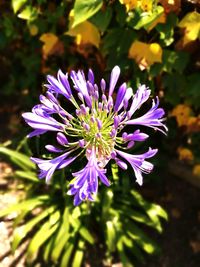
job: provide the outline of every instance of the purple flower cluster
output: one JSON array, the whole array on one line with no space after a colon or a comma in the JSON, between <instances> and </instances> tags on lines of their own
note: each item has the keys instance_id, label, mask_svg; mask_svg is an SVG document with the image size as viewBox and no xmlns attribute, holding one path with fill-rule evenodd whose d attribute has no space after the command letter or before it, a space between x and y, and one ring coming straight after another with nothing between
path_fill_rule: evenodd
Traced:
<instances>
[{"instance_id":1,"label":"purple flower cluster","mask_svg":"<svg viewBox=\"0 0 200 267\"><path fill-rule=\"evenodd\" d=\"M111 159L115 161L118 166L125 170L128 168L127 163L131 165L135 174L137 183L142 186L143 180L142 173L150 173L153 168L153 164L146 160L152 157L157 153L157 149L150 148L146 153L138 155L134 155L124 152L134 146L135 142L141 142L147 139L149 136L137 129L130 133L125 132L124 128L128 125L143 125L165 133L168 129L163 123L164 110L159 107L159 99L153 100L151 108L143 115L137 118L133 117L142 104L148 100L150 96L151 90L144 85L140 86L134 95L131 88L128 88L125 82L118 89L115 97L114 91L120 75L120 68L116 65L111 72L109 85L102 79L99 87L95 82L93 71L89 70L87 79L82 71L72 71L69 79L68 75L59 70L56 78L52 76L47 76L48 84L45 84L47 90L46 95L40 95L40 104L33 107L32 112L27 112L22 115L28 125L35 129L27 136L31 137L40 135L50 131L56 132L56 138L57 146L49 145L44 146L50 152L59 155L52 159L45 159L31 158L38 166L40 170L39 178L46 178L46 182L49 182L55 170L66 167L76 159L84 155L87 160L86 166L82 169L72 174L74 178L70 184L68 195L74 195L74 205L79 205L82 201L87 200L93 201L98 189L98 178L108 187L110 183L106 176L106 166ZM59 102L60 96L63 96L74 109L74 113L63 108Z\"/></svg>"}]
</instances>

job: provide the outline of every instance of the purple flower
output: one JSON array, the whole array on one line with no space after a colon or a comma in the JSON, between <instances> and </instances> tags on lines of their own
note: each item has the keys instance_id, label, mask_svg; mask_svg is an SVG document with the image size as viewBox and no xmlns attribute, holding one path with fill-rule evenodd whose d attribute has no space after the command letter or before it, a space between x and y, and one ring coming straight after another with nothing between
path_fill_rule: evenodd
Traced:
<instances>
[{"instance_id":1,"label":"purple flower","mask_svg":"<svg viewBox=\"0 0 200 267\"><path fill-rule=\"evenodd\" d=\"M145 160L146 158L150 158L154 156L157 152L159 150L149 148L148 152L145 153L140 155L134 155L130 154L117 150L116 151L118 155L122 157L127 161L129 162L133 169L135 173L136 178L136 182L140 185L144 184L143 183L143 180L142 173L150 173L153 169L153 164Z\"/></svg>"},{"instance_id":2,"label":"purple flower","mask_svg":"<svg viewBox=\"0 0 200 267\"><path fill-rule=\"evenodd\" d=\"M86 166L81 170L72 174L75 178L75 181L71 185L69 190L67 193L70 195L75 195L74 200L74 206L78 205L83 201L87 199L91 200L89 201L94 201L93 195L94 197L97 193L98 187L98 177L100 178L101 182L108 186L110 185L110 183L105 175L106 171L105 169L99 167L97 161L96 155L95 148L93 148L89 156L88 162Z\"/></svg>"},{"instance_id":3,"label":"purple flower","mask_svg":"<svg viewBox=\"0 0 200 267\"><path fill-rule=\"evenodd\" d=\"M134 116L141 107L150 97L151 90L144 85L140 86L134 95L133 90L127 87L126 83L117 86L120 73L120 68L116 65L111 72L110 80L107 87L105 80L101 78L100 87L95 83L94 73L90 69L86 78L83 71L72 71L70 75L66 74L59 70L56 78L52 76L47 76L48 84L46 84L47 90L46 94L40 96L40 104L33 107L32 112L27 112L22 115L28 125L35 129L28 136L30 137L46 133L47 131L56 132L56 136L57 146L47 144L45 147L49 153L56 153L58 156L52 159L44 159L32 158L32 161L36 163L40 169L39 178L46 178L46 182L50 182L52 176L56 169L60 169L66 167L81 155L85 155L87 161L85 167L72 174L74 178L70 183L68 193L70 195L74 195L74 205L78 205L85 200L94 201L96 195L98 190L99 180L108 187L110 183L106 176L106 166L110 160L114 160L119 167L126 170L130 164L135 174L137 183L142 185L143 181L142 173L151 173L154 165L145 159L153 157L157 153L157 149L149 149L145 154L135 155L125 152L134 146L136 142L143 142L150 136L145 133L141 132L139 128L135 128L133 132L127 132L126 127L133 125L136 127L140 125L149 127L162 132L166 134L167 128L163 122L164 110L159 107L159 99L153 100L152 107L143 115L139 117ZM74 108L74 112L65 109L59 104L58 96L64 97L66 101L69 101ZM116 99L112 99L114 90L117 90Z\"/></svg>"},{"instance_id":4,"label":"purple flower","mask_svg":"<svg viewBox=\"0 0 200 267\"><path fill-rule=\"evenodd\" d=\"M46 177L46 182L49 183L51 178L53 174L56 169L61 169L69 165L76 157L68 157L69 153L70 152L67 152L57 157L50 160L45 160L37 158L31 157L31 160L38 165L38 166L40 170L39 178L43 178ZM56 152L58 152L57 150Z\"/></svg>"}]
</instances>

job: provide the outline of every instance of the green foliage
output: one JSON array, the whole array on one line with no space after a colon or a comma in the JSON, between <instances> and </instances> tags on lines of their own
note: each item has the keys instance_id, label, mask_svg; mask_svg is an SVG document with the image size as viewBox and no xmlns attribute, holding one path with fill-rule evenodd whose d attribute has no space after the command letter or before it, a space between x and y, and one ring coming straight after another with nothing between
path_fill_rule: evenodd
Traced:
<instances>
[{"instance_id":1,"label":"green foliage","mask_svg":"<svg viewBox=\"0 0 200 267\"><path fill-rule=\"evenodd\" d=\"M72 27L74 27L84 21L91 17L102 7L103 1L101 0L76 0L74 6L74 19Z\"/></svg>"},{"instance_id":2,"label":"green foliage","mask_svg":"<svg viewBox=\"0 0 200 267\"><path fill-rule=\"evenodd\" d=\"M44 183L35 178L37 174L33 170L31 161L28 164L28 157L20 152L16 152L7 148L1 147L0 154L8 156L12 162L20 168L16 170L15 175L23 180L27 178L23 184L26 189L25 199L21 200L17 203L5 209L0 211L0 217L6 216L16 211L17 215L14 221L14 228L12 246L13 253L28 238L28 247L26 253L26 259L29 264L36 264L40 257L48 264L53 263L59 266L80 266L84 260L89 261L92 259L85 257L86 251L90 250L92 246L100 249L100 243L104 244L102 261L112 262L116 253L125 266L131 265L136 259L143 262L145 261L143 252L150 254L159 253L159 247L142 229L143 225L162 233L161 218L167 221L167 214L160 206L146 201L139 193L134 190L130 190L129 184L121 190L119 175L117 165L112 165L112 172L116 185L111 189L103 189L95 203L84 203L80 206L74 207L72 203L71 198L67 196L62 184L59 185L54 182L46 189ZM15 157L21 158L26 164L26 173L21 167L21 162L15 160ZM71 175L66 170L66 176ZM60 178L60 173L55 180Z\"/></svg>"},{"instance_id":3,"label":"green foliage","mask_svg":"<svg viewBox=\"0 0 200 267\"><path fill-rule=\"evenodd\" d=\"M65 71L82 68L86 70L90 67L94 69L98 80L102 72L110 72L114 65L119 65L124 75L121 79L131 85L134 91L140 83L144 83L152 89L152 94L163 96L162 101L168 114L181 104L190 106L192 118L198 121L200 109L199 44L199 19L198 6L185 0L180 7L175 1L167 7L162 3L166 1L146 1L146 6L141 6L142 1L132 1L138 3L134 8L126 5L127 1L79 0L74 1L68 0L53 1L41 0L30 1L24 0L13 0L1 2L0 35L1 97L11 96L20 107L20 111L30 109L38 97L45 89L41 87L47 74L54 74L60 68ZM15 178L20 180L25 192L25 199L14 206L0 212L1 217L16 211L18 215L14 223L14 231L12 247L13 251L28 238L27 260L32 261L33 265L41 257L48 265L71 266L81 266L82 262L89 260L86 252L94 247L101 251L104 258L109 264L117 256L124 266L133 266L134 260L145 261L144 252L150 254L158 252L159 248L143 229L147 227L160 233L162 230L161 219L167 220L166 212L159 206L148 202L135 190L131 190L133 186L124 174L118 174L117 166L112 166L111 175L114 185L111 190L104 189L100 192L98 201L90 206L85 203L80 207L74 208L66 195L66 189L62 184L61 180L70 175L70 170L66 171L65 176L58 174L53 183L47 188L42 181L37 178L37 172L34 165L29 159L28 153L21 153L0 145L0 154L8 157L11 162L16 165ZM164 148L159 142L160 150L164 149L165 156L169 150L171 156L172 150L174 158L178 146L188 145L188 139L194 148L199 146L199 135L200 129L197 123L194 128L185 125L178 131L181 137L175 142L169 138ZM153 50L148 53L139 45L133 56L130 52L130 47L137 41L146 45L147 49L153 44ZM88 33L87 27L81 27L86 20L94 26L96 31ZM168 122L170 135L178 129L179 125ZM70 30L78 29L74 39L66 33ZM94 47L93 37L99 34L100 39ZM161 52L161 60L152 60L153 54L157 59L159 50ZM52 38L42 41L45 34L51 34ZM197 150L196 155L198 164L200 156Z\"/></svg>"}]
</instances>

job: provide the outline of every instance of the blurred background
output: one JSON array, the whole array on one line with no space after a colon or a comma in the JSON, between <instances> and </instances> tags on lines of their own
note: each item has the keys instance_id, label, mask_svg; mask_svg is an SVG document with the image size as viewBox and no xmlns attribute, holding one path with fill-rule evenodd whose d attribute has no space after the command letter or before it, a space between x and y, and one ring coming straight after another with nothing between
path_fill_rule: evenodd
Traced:
<instances>
[{"instance_id":1,"label":"blurred background","mask_svg":"<svg viewBox=\"0 0 200 267\"><path fill-rule=\"evenodd\" d=\"M0 125L1 129L0 140L0 241L0 266L93 266L180 267L197 267L200 263L200 207L199 203L200 181L200 25L200 0L95 0L60 0L55 1L39 0L0 0ZM125 175L112 164L109 173L116 185L108 189L100 189L98 201L89 207L86 203L74 209L71 198L67 197L61 183L54 181L49 187L37 179L37 171L28 158L33 154L42 155L41 148L46 139L27 140L26 136L30 130L21 118L22 112L29 111L38 102L40 94L45 92L46 74L56 75L59 68L64 72L81 69L87 72L89 68L93 69L97 83L103 76L108 82L110 73L115 64L121 67L121 82L127 82L135 92L139 84L145 84L151 88L153 97L158 95L162 106L166 112L166 123L169 129L167 138L152 130L151 134L152 138L145 146L159 147L159 153L154 160L155 168L153 174L144 177L144 187L137 186L131 170ZM70 169L56 176L63 179L71 173Z\"/></svg>"}]
</instances>

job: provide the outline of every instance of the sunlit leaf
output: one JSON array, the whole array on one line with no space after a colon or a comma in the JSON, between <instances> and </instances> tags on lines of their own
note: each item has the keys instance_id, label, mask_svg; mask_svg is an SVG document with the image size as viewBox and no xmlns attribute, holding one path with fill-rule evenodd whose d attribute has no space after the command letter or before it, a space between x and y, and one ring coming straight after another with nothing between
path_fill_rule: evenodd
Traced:
<instances>
[{"instance_id":1,"label":"sunlit leaf","mask_svg":"<svg viewBox=\"0 0 200 267\"><path fill-rule=\"evenodd\" d=\"M84 254L84 242L81 240L80 239L77 247L77 248L75 252L74 258L72 263L72 267L79 267L81 266Z\"/></svg>"},{"instance_id":2,"label":"sunlit leaf","mask_svg":"<svg viewBox=\"0 0 200 267\"><path fill-rule=\"evenodd\" d=\"M37 16L37 12L36 8L35 8L31 6L26 6L25 9L22 10L17 16L22 19L30 21L34 20Z\"/></svg>"},{"instance_id":3,"label":"sunlit leaf","mask_svg":"<svg viewBox=\"0 0 200 267\"><path fill-rule=\"evenodd\" d=\"M171 113L171 116L174 116L176 118L178 125L178 126L182 126L187 125L187 124L192 112L191 108L188 105L184 104L180 104L176 106L175 106Z\"/></svg>"},{"instance_id":4,"label":"sunlit leaf","mask_svg":"<svg viewBox=\"0 0 200 267\"><path fill-rule=\"evenodd\" d=\"M190 162L194 160L194 156L191 150L187 148L183 147L179 147L177 151L178 152L179 160L188 161Z\"/></svg>"},{"instance_id":5,"label":"sunlit leaf","mask_svg":"<svg viewBox=\"0 0 200 267\"><path fill-rule=\"evenodd\" d=\"M33 182L39 183L40 181L37 176L36 173L32 172L23 171L17 170L15 173L16 176Z\"/></svg>"},{"instance_id":6,"label":"sunlit leaf","mask_svg":"<svg viewBox=\"0 0 200 267\"><path fill-rule=\"evenodd\" d=\"M12 0L12 7L14 11L14 13L18 13L16 12L28 1L26 0Z\"/></svg>"},{"instance_id":7,"label":"sunlit leaf","mask_svg":"<svg viewBox=\"0 0 200 267\"><path fill-rule=\"evenodd\" d=\"M126 7L127 11L131 10L136 8L138 3L138 0L119 0L122 5L123 3Z\"/></svg>"},{"instance_id":8,"label":"sunlit leaf","mask_svg":"<svg viewBox=\"0 0 200 267\"><path fill-rule=\"evenodd\" d=\"M93 16L102 6L103 2L102 0L76 0L74 6L74 18L72 26L73 28L79 24L85 21L89 18Z\"/></svg>"},{"instance_id":9,"label":"sunlit leaf","mask_svg":"<svg viewBox=\"0 0 200 267\"><path fill-rule=\"evenodd\" d=\"M134 29L138 30L142 28L143 26L145 29L149 29L152 25L154 23L163 15L164 11L164 9L160 6L157 7L157 8L153 10L154 11L149 13L147 12L141 15L140 19L136 25L133 25Z\"/></svg>"},{"instance_id":10,"label":"sunlit leaf","mask_svg":"<svg viewBox=\"0 0 200 267\"><path fill-rule=\"evenodd\" d=\"M195 40L199 37L200 29L200 15L198 12L194 11L194 12L187 13L183 19L182 19L178 25L179 27L184 29L183 43L181 44L184 46L190 42Z\"/></svg>"},{"instance_id":11,"label":"sunlit leaf","mask_svg":"<svg viewBox=\"0 0 200 267\"><path fill-rule=\"evenodd\" d=\"M162 62L162 49L158 43L153 43L149 44L138 41L134 41L136 42L133 42L129 50L129 58L131 58L135 60L138 64L140 69L142 70L147 68L156 62Z\"/></svg>"},{"instance_id":12,"label":"sunlit leaf","mask_svg":"<svg viewBox=\"0 0 200 267\"><path fill-rule=\"evenodd\" d=\"M137 192L135 190L131 190L131 194L135 199L135 200L139 206L145 210L148 215L154 222L154 218L158 216L162 217L163 219L168 220L168 216L165 210L160 206L156 204L148 202Z\"/></svg>"},{"instance_id":13,"label":"sunlit leaf","mask_svg":"<svg viewBox=\"0 0 200 267\"><path fill-rule=\"evenodd\" d=\"M178 18L174 13L170 13L167 17L166 19L166 23L159 23L156 27L157 30L160 35L161 44L163 43L164 45L169 46L174 40L174 29L176 26L178 22ZM166 16L165 12L164 15Z\"/></svg>"},{"instance_id":14,"label":"sunlit leaf","mask_svg":"<svg viewBox=\"0 0 200 267\"><path fill-rule=\"evenodd\" d=\"M12 250L15 251L18 245L21 241L28 233L29 232L33 229L33 227L50 214L55 210L55 207L52 207L51 205L51 207L45 210L31 220L27 223L19 227L14 230L12 246Z\"/></svg>"},{"instance_id":15,"label":"sunlit leaf","mask_svg":"<svg viewBox=\"0 0 200 267\"><path fill-rule=\"evenodd\" d=\"M73 235L70 240L66 243L66 245L64 249L64 254L61 261L60 267L64 267L68 266L68 264L70 260L71 255L74 247L75 238Z\"/></svg>"},{"instance_id":16,"label":"sunlit leaf","mask_svg":"<svg viewBox=\"0 0 200 267\"><path fill-rule=\"evenodd\" d=\"M70 35L71 36L76 37L76 41L77 45L90 43L91 44L92 44L98 48L100 43L100 34L98 30L95 25L88 21L85 21L80 24L70 29L69 30L66 34Z\"/></svg>"},{"instance_id":17,"label":"sunlit leaf","mask_svg":"<svg viewBox=\"0 0 200 267\"><path fill-rule=\"evenodd\" d=\"M50 216L49 220L42 225L40 229L36 233L30 242L30 243L27 250L27 257L29 261L32 261L34 257L39 251L40 246L56 231L58 227L58 222L60 217L60 213L61 212L57 211L55 213Z\"/></svg>"},{"instance_id":18,"label":"sunlit leaf","mask_svg":"<svg viewBox=\"0 0 200 267\"><path fill-rule=\"evenodd\" d=\"M69 221L69 217L70 215L68 207L66 207L64 212L63 215L60 227L54 241L54 248L52 252L51 257L53 261L57 261L62 252L63 249L66 243L70 236L69 229L70 226Z\"/></svg>"},{"instance_id":19,"label":"sunlit leaf","mask_svg":"<svg viewBox=\"0 0 200 267\"><path fill-rule=\"evenodd\" d=\"M55 34L51 33L45 33L40 36L40 41L44 42L43 43L42 51L43 53L43 57L46 58L51 55L56 54L63 54L64 52L64 46L62 42L60 40Z\"/></svg>"},{"instance_id":20,"label":"sunlit leaf","mask_svg":"<svg viewBox=\"0 0 200 267\"><path fill-rule=\"evenodd\" d=\"M81 226L79 231L81 236L87 241L91 244L93 245L95 241L93 237L87 228L83 226Z\"/></svg>"},{"instance_id":21,"label":"sunlit leaf","mask_svg":"<svg viewBox=\"0 0 200 267\"><path fill-rule=\"evenodd\" d=\"M31 161L29 157L19 152L9 149L5 147L0 146L0 153L5 155L9 157L11 161L13 161L19 166L23 169L26 170L35 169L35 164Z\"/></svg>"},{"instance_id":22,"label":"sunlit leaf","mask_svg":"<svg viewBox=\"0 0 200 267\"><path fill-rule=\"evenodd\" d=\"M200 164L196 164L193 168L193 174L197 176L200 176Z\"/></svg>"},{"instance_id":23,"label":"sunlit leaf","mask_svg":"<svg viewBox=\"0 0 200 267\"><path fill-rule=\"evenodd\" d=\"M133 263L131 262L130 261L126 255L125 252L123 241L123 237L121 237L121 238L117 243L117 248L121 262L123 263L123 266L130 267L134 267Z\"/></svg>"},{"instance_id":24,"label":"sunlit leaf","mask_svg":"<svg viewBox=\"0 0 200 267\"><path fill-rule=\"evenodd\" d=\"M163 13L161 15L157 17L154 21L150 22L152 23L144 27L146 28L148 32L152 30L154 28L159 24L165 24L166 22L166 15L167 14Z\"/></svg>"},{"instance_id":25,"label":"sunlit leaf","mask_svg":"<svg viewBox=\"0 0 200 267\"><path fill-rule=\"evenodd\" d=\"M24 201L10 206L5 209L0 211L0 217L6 216L7 215L13 212L19 212L25 210L29 210L31 212L33 208L40 205L45 201L49 199L49 197L48 195L44 195L42 196L38 196L34 198L30 199Z\"/></svg>"},{"instance_id":26,"label":"sunlit leaf","mask_svg":"<svg viewBox=\"0 0 200 267\"><path fill-rule=\"evenodd\" d=\"M116 244L116 230L113 222L111 221L107 221L106 224L106 241L108 248L109 252L113 252L115 250Z\"/></svg>"},{"instance_id":27,"label":"sunlit leaf","mask_svg":"<svg viewBox=\"0 0 200 267\"><path fill-rule=\"evenodd\" d=\"M141 230L132 222L126 221L126 228L125 230L127 233L146 253L151 254L158 252L159 252L159 248L157 244L150 238Z\"/></svg>"}]
</instances>

